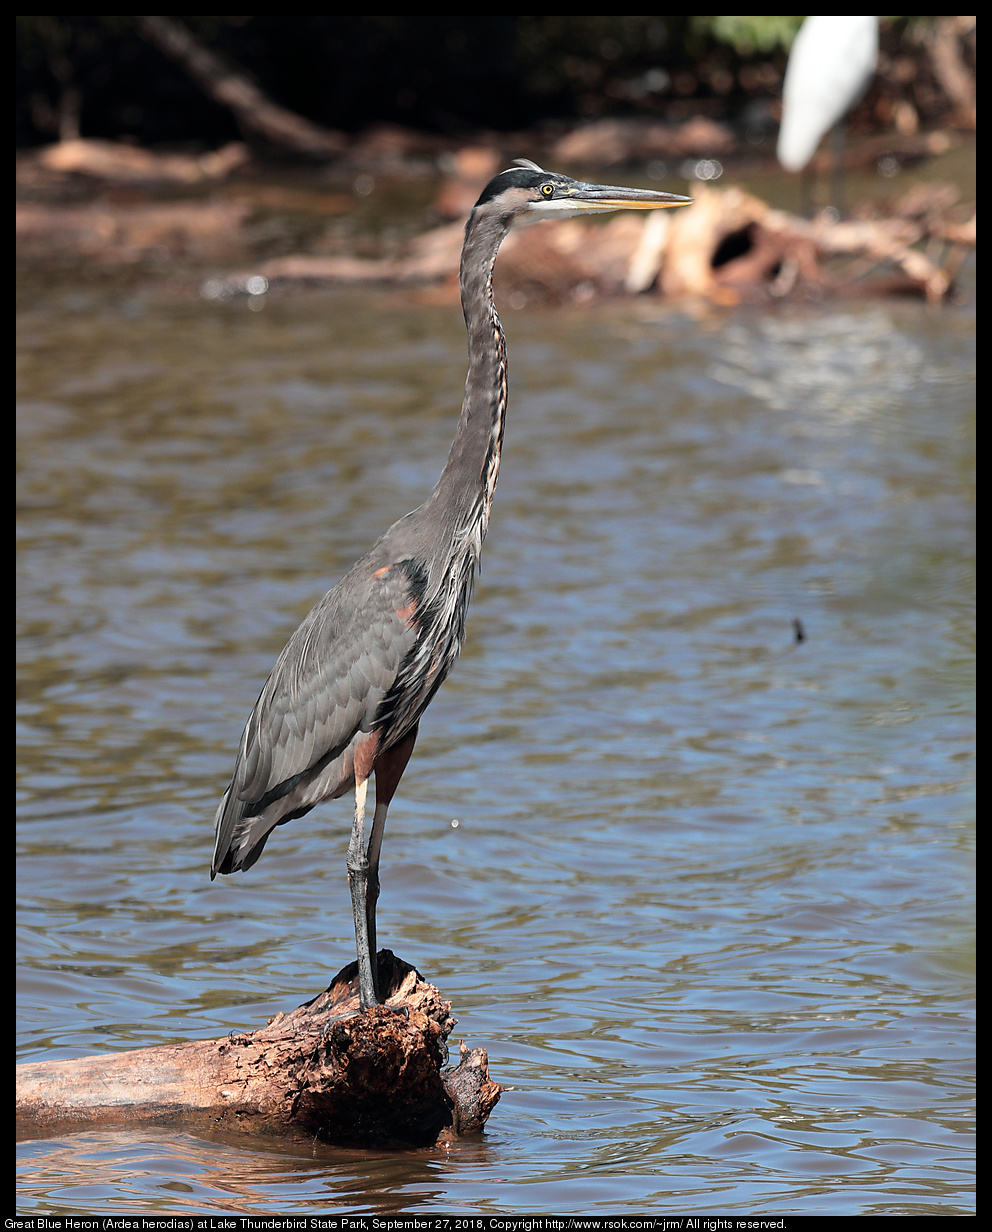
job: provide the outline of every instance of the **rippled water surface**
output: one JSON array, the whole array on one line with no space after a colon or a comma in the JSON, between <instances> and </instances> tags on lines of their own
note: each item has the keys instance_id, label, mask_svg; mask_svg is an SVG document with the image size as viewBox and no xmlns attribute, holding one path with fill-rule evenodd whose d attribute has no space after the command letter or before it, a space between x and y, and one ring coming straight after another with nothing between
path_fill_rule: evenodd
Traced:
<instances>
[{"instance_id":1,"label":"rippled water surface","mask_svg":"<svg viewBox=\"0 0 992 1232\"><path fill-rule=\"evenodd\" d=\"M433 703L388 822L379 937L452 998L461 1039L488 1049L493 1077L507 1088L482 1138L441 1150L397 1153L253 1146L159 1130L84 1132L20 1144L20 1213L587 1212L965 1213L973 1211L973 321L969 311L893 303L684 317L644 300L571 311L505 313L512 381L503 469L463 658ZM19 1060L72 1056L224 1034L307 1000L354 954L344 862L351 807L341 799L280 830L249 874L208 881L213 819L245 718L280 647L307 609L391 521L423 500L444 461L464 381L464 338L457 307L357 292L268 294L262 311L141 287L62 283L25 292L21 310L20 464Z\"/></svg>"}]
</instances>

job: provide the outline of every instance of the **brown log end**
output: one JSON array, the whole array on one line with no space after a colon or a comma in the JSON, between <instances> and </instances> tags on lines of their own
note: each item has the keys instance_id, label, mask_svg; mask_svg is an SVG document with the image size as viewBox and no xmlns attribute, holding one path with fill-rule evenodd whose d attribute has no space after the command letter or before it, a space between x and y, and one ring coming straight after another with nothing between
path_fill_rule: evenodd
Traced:
<instances>
[{"instance_id":1,"label":"brown log end","mask_svg":"<svg viewBox=\"0 0 992 1232\"><path fill-rule=\"evenodd\" d=\"M447 1039L456 1024L448 1001L412 967L386 949L377 954L380 989L384 1004L360 1013L357 961L340 970L325 992L290 1014L274 1019L266 1032L306 1031L314 1041L313 1050L297 1075L298 1086L290 1119L294 1129L335 1142L386 1145L433 1144L444 1130L456 1134L481 1128L500 1091L484 1071L483 1077L497 1094L483 1099L482 1082L461 1081L450 1093L446 1083Z\"/></svg>"},{"instance_id":2,"label":"brown log end","mask_svg":"<svg viewBox=\"0 0 992 1232\"><path fill-rule=\"evenodd\" d=\"M470 1050L465 1044L461 1042L458 1068L445 1070L442 1076L453 1107L453 1119L451 1127L441 1136L448 1137L480 1132L504 1090L489 1077L487 1052L480 1048Z\"/></svg>"},{"instance_id":3,"label":"brown log end","mask_svg":"<svg viewBox=\"0 0 992 1232\"><path fill-rule=\"evenodd\" d=\"M310 1063L303 1070L291 1122L297 1128L335 1142L431 1144L453 1119L452 1104L440 1076L442 1057L436 1028L417 1010L407 1016L379 1006L360 1016L334 1023L318 1042Z\"/></svg>"},{"instance_id":4,"label":"brown log end","mask_svg":"<svg viewBox=\"0 0 992 1232\"><path fill-rule=\"evenodd\" d=\"M327 1142L373 1145L422 1145L434 1143L443 1131L449 1136L480 1130L501 1091L488 1077L485 1052L462 1049L461 1065L446 1071L447 1039L455 1025L450 1004L412 967L385 950L377 956L385 1004L360 1012L355 962L340 972L325 992L288 1014L278 1014L264 1027L223 1037L65 1061L37 1062L18 1067L17 1109L19 1133L28 1136L57 1132L67 1125L153 1122L263 1134L317 1137Z\"/></svg>"}]
</instances>

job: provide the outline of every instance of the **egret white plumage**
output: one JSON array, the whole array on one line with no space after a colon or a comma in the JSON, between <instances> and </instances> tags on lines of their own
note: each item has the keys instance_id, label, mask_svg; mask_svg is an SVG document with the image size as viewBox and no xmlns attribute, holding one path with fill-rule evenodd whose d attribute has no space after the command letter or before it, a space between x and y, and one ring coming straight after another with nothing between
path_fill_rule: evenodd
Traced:
<instances>
[{"instance_id":1,"label":"egret white plumage","mask_svg":"<svg viewBox=\"0 0 992 1232\"><path fill-rule=\"evenodd\" d=\"M860 99L874 75L878 54L878 20L876 16L807 16L796 36L789 57L783 85L782 119L777 146L777 158L786 171L799 172L810 162L822 138Z\"/></svg>"}]
</instances>

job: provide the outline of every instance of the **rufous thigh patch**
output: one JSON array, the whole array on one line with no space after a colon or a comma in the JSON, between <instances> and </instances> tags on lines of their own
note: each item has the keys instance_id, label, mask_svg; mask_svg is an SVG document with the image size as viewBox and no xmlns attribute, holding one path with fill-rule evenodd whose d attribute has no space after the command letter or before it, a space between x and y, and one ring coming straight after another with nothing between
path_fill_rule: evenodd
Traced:
<instances>
[{"instance_id":1,"label":"rufous thigh patch","mask_svg":"<svg viewBox=\"0 0 992 1232\"><path fill-rule=\"evenodd\" d=\"M356 746L354 756L354 769L356 781L363 781L368 779L372 771L378 749L380 734L378 729L371 733Z\"/></svg>"}]
</instances>

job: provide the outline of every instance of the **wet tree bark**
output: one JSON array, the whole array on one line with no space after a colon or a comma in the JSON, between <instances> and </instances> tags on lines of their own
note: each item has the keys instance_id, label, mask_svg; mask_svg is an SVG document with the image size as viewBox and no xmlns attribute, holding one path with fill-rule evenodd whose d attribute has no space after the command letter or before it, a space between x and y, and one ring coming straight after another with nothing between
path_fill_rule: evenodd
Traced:
<instances>
[{"instance_id":1,"label":"wet tree bark","mask_svg":"<svg viewBox=\"0 0 992 1232\"><path fill-rule=\"evenodd\" d=\"M20 1137L64 1132L85 1124L106 1126L150 1122L206 1129L236 1129L249 1134L278 1134L337 1143L424 1145L444 1137L480 1131L502 1091L489 1077L485 1050L461 1047L459 1066L446 1070L447 1039L455 1024L448 1002L410 966L385 949L377 956L385 1004L362 1014L358 1007L357 963L343 969L324 993L260 1029L226 1037L85 1058L26 1064L17 1069L17 1126Z\"/></svg>"}]
</instances>

